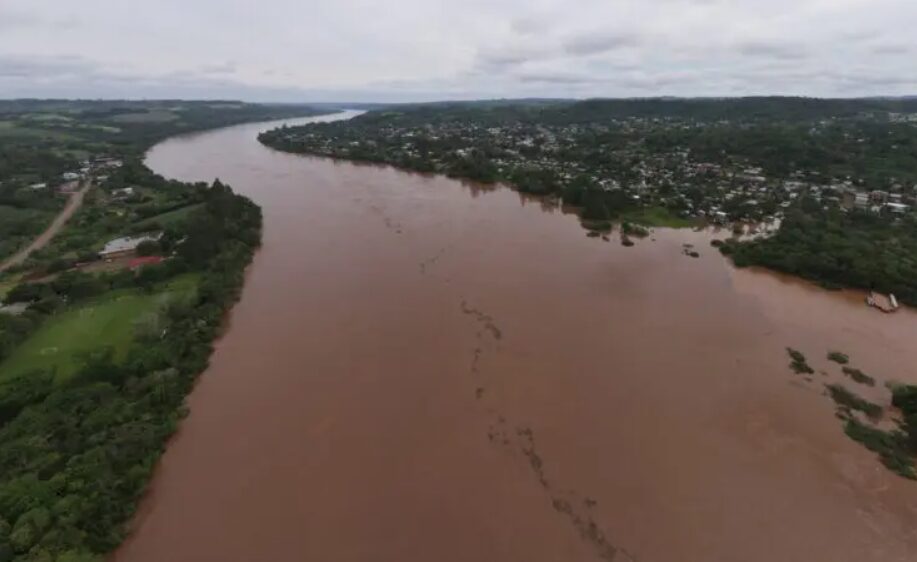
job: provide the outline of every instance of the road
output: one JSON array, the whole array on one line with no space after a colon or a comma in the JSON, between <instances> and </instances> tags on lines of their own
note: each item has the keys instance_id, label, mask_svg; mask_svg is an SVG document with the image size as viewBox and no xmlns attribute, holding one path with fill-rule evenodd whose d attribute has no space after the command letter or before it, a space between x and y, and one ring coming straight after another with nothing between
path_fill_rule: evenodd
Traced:
<instances>
[{"instance_id":1,"label":"road","mask_svg":"<svg viewBox=\"0 0 917 562\"><path fill-rule=\"evenodd\" d=\"M84 199L85 193L94 185L90 182L86 182L84 186L77 191L71 194L69 199L66 205L50 224L48 228L17 253L7 259L0 264L0 274L10 268L23 263L32 253L45 247L57 234L80 207Z\"/></svg>"}]
</instances>

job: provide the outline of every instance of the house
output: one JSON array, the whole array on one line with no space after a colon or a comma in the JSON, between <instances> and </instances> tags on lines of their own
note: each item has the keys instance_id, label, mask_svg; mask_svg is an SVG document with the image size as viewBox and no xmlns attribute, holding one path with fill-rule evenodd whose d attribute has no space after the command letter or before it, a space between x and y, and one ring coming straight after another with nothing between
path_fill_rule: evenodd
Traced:
<instances>
[{"instance_id":1,"label":"house","mask_svg":"<svg viewBox=\"0 0 917 562\"><path fill-rule=\"evenodd\" d=\"M78 180L82 177L80 173L72 172L66 172L61 175L61 177L65 182L69 182Z\"/></svg>"},{"instance_id":2,"label":"house","mask_svg":"<svg viewBox=\"0 0 917 562\"><path fill-rule=\"evenodd\" d=\"M32 190L40 190L45 189L48 187L47 183L34 183L36 184L29 185L28 188Z\"/></svg>"},{"instance_id":3,"label":"house","mask_svg":"<svg viewBox=\"0 0 917 562\"><path fill-rule=\"evenodd\" d=\"M64 194L70 194L78 191L79 187L79 182L75 181L71 181L62 184L57 188L58 192Z\"/></svg>"},{"instance_id":4,"label":"house","mask_svg":"<svg viewBox=\"0 0 917 562\"><path fill-rule=\"evenodd\" d=\"M143 256L131 259L128 264L128 269L133 270L137 270L147 265L154 265L158 264L162 262L164 258L161 256Z\"/></svg>"},{"instance_id":5,"label":"house","mask_svg":"<svg viewBox=\"0 0 917 562\"><path fill-rule=\"evenodd\" d=\"M26 311L30 304L31 303L25 302L18 302L5 305L0 305L0 314L5 314L14 316L18 316L22 314Z\"/></svg>"},{"instance_id":6,"label":"house","mask_svg":"<svg viewBox=\"0 0 917 562\"><path fill-rule=\"evenodd\" d=\"M874 190L869 193L870 202L874 204L881 205L887 202L889 195L887 191L878 190Z\"/></svg>"},{"instance_id":7,"label":"house","mask_svg":"<svg viewBox=\"0 0 917 562\"><path fill-rule=\"evenodd\" d=\"M112 190L111 194L113 199L117 200L121 200L125 199L134 195L135 191L135 187L126 187L124 188Z\"/></svg>"},{"instance_id":8,"label":"house","mask_svg":"<svg viewBox=\"0 0 917 562\"><path fill-rule=\"evenodd\" d=\"M910 208L907 204L890 202L886 204L886 208L891 212L897 214L903 214L907 212Z\"/></svg>"},{"instance_id":9,"label":"house","mask_svg":"<svg viewBox=\"0 0 917 562\"><path fill-rule=\"evenodd\" d=\"M99 168L120 168L124 163L119 159L111 157L97 157L94 162L95 166Z\"/></svg>"},{"instance_id":10,"label":"house","mask_svg":"<svg viewBox=\"0 0 917 562\"><path fill-rule=\"evenodd\" d=\"M109 241L99 253L100 258L105 259L111 259L128 256L133 254L141 243L149 241L158 241L161 237L163 233L158 233L154 235L145 235L133 237L125 237L119 238Z\"/></svg>"}]
</instances>

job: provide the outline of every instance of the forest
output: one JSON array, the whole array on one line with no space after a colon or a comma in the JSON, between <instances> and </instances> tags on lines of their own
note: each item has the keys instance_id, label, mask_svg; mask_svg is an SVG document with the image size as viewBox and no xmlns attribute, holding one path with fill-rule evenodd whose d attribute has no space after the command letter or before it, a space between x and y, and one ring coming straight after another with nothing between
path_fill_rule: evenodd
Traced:
<instances>
[{"instance_id":1,"label":"forest","mask_svg":"<svg viewBox=\"0 0 917 562\"><path fill-rule=\"evenodd\" d=\"M817 205L809 204L787 215L776 234L762 239L743 242L731 240L720 246L722 252L730 256L738 267L758 265L806 278L829 288L851 287L894 294L903 303L917 306L917 220L913 215L894 222L867 212L822 211Z\"/></svg>"},{"instance_id":2,"label":"forest","mask_svg":"<svg viewBox=\"0 0 917 562\"><path fill-rule=\"evenodd\" d=\"M65 196L57 192L56 187L63 183L62 174L79 170L87 159L97 156L121 158L138 158L151 144L173 135L240 123L320 114L333 110L301 105L267 105L225 101L192 102L172 100L150 101L25 100L0 100L0 259L13 253L46 227L65 203ZM29 189L34 184L47 184L46 189Z\"/></svg>"},{"instance_id":3,"label":"forest","mask_svg":"<svg viewBox=\"0 0 917 562\"><path fill-rule=\"evenodd\" d=\"M0 378L0 561L55 561L84 562L98 560L119 544L163 447L184 414L183 399L206 364L227 309L237 299L246 267L260 241L261 213L256 205L217 181L206 192L192 219L176 225L156 251L173 256L159 265L145 267L138 276L128 272L95 277L81 274L62 275L54 282L43 286L23 285L12 290L11 300L31 303L27 313L19 317L0 315L0 350L8 351L55 312L106 296L109 291L130 290L155 293L176 276L192 276L198 280L191 299L170 302L159 314L159 329L138 333L125 358L117 358L105 347L85 356L75 373L65 378L54 372L36 371L21 376Z\"/></svg>"}]
</instances>

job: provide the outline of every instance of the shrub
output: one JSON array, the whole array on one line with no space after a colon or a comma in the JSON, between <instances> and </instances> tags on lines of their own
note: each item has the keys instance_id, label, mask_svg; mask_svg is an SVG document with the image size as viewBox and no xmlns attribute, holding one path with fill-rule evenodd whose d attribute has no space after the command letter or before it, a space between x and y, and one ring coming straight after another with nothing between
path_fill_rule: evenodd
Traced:
<instances>
[{"instance_id":1,"label":"shrub","mask_svg":"<svg viewBox=\"0 0 917 562\"><path fill-rule=\"evenodd\" d=\"M790 367L796 374L813 374L815 371L808 364L806 358L803 353L792 348L787 347L786 350L791 359Z\"/></svg>"},{"instance_id":2,"label":"shrub","mask_svg":"<svg viewBox=\"0 0 917 562\"><path fill-rule=\"evenodd\" d=\"M875 379L866 374L859 369L846 366L842 368L844 374L846 375L856 382L862 384L869 386L875 386Z\"/></svg>"},{"instance_id":3,"label":"shrub","mask_svg":"<svg viewBox=\"0 0 917 562\"><path fill-rule=\"evenodd\" d=\"M838 384L825 385L831 397L838 406L842 412L847 413L851 411L860 411L869 417L874 419L880 417L882 413L882 409L879 405L864 399L860 397Z\"/></svg>"},{"instance_id":4,"label":"shrub","mask_svg":"<svg viewBox=\"0 0 917 562\"><path fill-rule=\"evenodd\" d=\"M842 365L849 363L849 356L843 353L836 351L830 351L827 355L828 359Z\"/></svg>"}]
</instances>

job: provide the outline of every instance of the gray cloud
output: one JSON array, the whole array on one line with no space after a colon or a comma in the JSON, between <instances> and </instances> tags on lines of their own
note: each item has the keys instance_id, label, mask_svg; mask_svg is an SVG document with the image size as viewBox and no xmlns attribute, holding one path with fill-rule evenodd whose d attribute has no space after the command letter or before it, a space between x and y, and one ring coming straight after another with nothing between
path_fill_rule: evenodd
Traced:
<instances>
[{"instance_id":1,"label":"gray cloud","mask_svg":"<svg viewBox=\"0 0 917 562\"><path fill-rule=\"evenodd\" d=\"M95 0L66 3L59 0L0 0L0 96L177 97L223 97L284 101L329 99L382 100L529 96L629 96L767 94L838 95L917 94L917 71L909 57L917 48L912 22L917 21L917 2L910 0L575 0L467 0L393 0L383 3L349 0L320 4L295 0L263 0L256 11L247 0L161 0L151 5Z\"/></svg>"},{"instance_id":2,"label":"gray cloud","mask_svg":"<svg viewBox=\"0 0 917 562\"><path fill-rule=\"evenodd\" d=\"M32 13L24 12L13 10L0 6L0 30L5 30L28 27L39 25L42 19Z\"/></svg>"},{"instance_id":3,"label":"gray cloud","mask_svg":"<svg viewBox=\"0 0 917 562\"><path fill-rule=\"evenodd\" d=\"M596 82L596 76L576 75L560 73L523 73L518 76L519 80L524 83L537 83L558 84L573 85L590 84Z\"/></svg>"},{"instance_id":4,"label":"gray cloud","mask_svg":"<svg viewBox=\"0 0 917 562\"><path fill-rule=\"evenodd\" d=\"M784 60L797 60L806 58L808 55L807 49L803 46L794 44L773 42L755 41L740 43L737 47L738 53L751 57L760 57Z\"/></svg>"},{"instance_id":5,"label":"gray cloud","mask_svg":"<svg viewBox=\"0 0 917 562\"><path fill-rule=\"evenodd\" d=\"M877 55L901 55L910 54L913 50L913 46L899 43L900 44L893 44L875 45L871 47L870 52Z\"/></svg>"},{"instance_id":6,"label":"gray cloud","mask_svg":"<svg viewBox=\"0 0 917 562\"><path fill-rule=\"evenodd\" d=\"M622 32L624 33L591 33L572 38L564 44L564 52L574 55L591 55L604 53L626 47L632 47L640 44L640 38L634 33Z\"/></svg>"},{"instance_id":7,"label":"gray cloud","mask_svg":"<svg viewBox=\"0 0 917 562\"><path fill-rule=\"evenodd\" d=\"M37 56L21 55L5 55L0 52L0 77L10 78L37 79L58 78L68 76L84 76L94 73L97 69L97 65L76 55Z\"/></svg>"}]
</instances>

